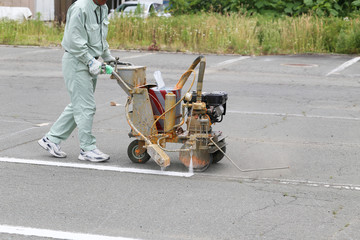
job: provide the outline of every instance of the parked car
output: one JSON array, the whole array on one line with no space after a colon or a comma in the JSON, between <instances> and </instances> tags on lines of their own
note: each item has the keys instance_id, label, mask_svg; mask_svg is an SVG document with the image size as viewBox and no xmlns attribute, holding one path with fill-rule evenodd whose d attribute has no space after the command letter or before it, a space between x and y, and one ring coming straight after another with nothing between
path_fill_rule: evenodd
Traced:
<instances>
[{"instance_id":1,"label":"parked car","mask_svg":"<svg viewBox=\"0 0 360 240\"><path fill-rule=\"evenodd\" d=\"M109 15L109 19L113 18L122 14L128 16L136 16L140 17L145 18L153 14L160 17L170 17L171 15L172 14L166 12L165 9L165 5L157 3L151 2L128 1L120 5L115 9L111 9Z\"/></svg>"}]
</instances>

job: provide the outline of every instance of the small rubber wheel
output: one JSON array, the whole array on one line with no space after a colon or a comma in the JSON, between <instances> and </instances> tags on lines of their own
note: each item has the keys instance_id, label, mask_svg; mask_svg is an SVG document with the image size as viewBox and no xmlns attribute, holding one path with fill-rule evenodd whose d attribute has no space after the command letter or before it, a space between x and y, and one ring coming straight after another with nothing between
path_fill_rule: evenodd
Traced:
<instances>
[{"instance_id":1,"label":"small rubber wheel","mask_svg":"<svg viewBox=\"0 0 360 240\"><path fill-rule=\"evenodd\" d=\"M137 152L139 147L139 140L134 140L129 144L127 152L129 157L132 162L137 163L145 163L150 159L150 155L148 154L146 150L142 154L138 154Z\"/></svg>"},{"instance_id":2,"label":"small rubber wheel","mask_svg":"<svg viewBox=\"0 0 360 240\"><path fill-rule=\"evenodd\" d=\"M213 159L212 162L214 164L218 163L219 161L223 159L224 155L220 150L217 151L211 154ZM226 146L223 146L221 149L222 151L226 153Z\"/></svg>"}]
</instances>

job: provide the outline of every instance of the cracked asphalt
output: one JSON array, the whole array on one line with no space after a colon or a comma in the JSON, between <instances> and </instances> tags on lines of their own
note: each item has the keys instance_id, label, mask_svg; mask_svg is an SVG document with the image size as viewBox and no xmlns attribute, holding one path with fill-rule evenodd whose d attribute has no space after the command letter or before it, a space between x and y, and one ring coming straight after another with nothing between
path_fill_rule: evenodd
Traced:
<instances>
[{"instance_id":1,"label":"cracked asphalt","mask_svg":"<svg viewBox=\"0 0 360 240\"><path fill-rule=\"evenodd\" d=\"M240 172L225 158L220 162L211 166L206 172L187 178L60 167L7 162L6 159L42 160L52 162L56 161L76 164L79 150L76 130L61 146L68 155L67 159L56 159L51 157L37 145L37 141L45 134L69 101L61 71L62 48L51 48L0 46L0 160L0 226L13 226L136 239L360 239L360 160L360 81L359 62L344 69L332 71L356 56L346 55L299 55L246 57L231 55L205 55L207 63L203 90L207 92L221 90L229 94L227 109L223 122L215 125L215 129L223 131L227 138L227 153L241 169L250 169L289 166L289 169L281 170L250 172ZM125 94L115 81L100 75L96 92L97 111L93 129L100 149L111 156L110 161L99 165L158 170L158 166L152 161L142 165L134 164L127 158L127 146L133 140L128 138L129 129L124 114ZM160 70L167 86L173 86L198 55L194 54L126 51L112 50L113 54L123 60L147 67L147 82L154 82L153 71ZM28 236L0 231L0 239L49 239L45 236ZM171 154L171 165L166 171L185 172L189 171L179 161L176 154ZM121 104L116 107L109 106L112 101Z\"/></svg>"}]
</instances>

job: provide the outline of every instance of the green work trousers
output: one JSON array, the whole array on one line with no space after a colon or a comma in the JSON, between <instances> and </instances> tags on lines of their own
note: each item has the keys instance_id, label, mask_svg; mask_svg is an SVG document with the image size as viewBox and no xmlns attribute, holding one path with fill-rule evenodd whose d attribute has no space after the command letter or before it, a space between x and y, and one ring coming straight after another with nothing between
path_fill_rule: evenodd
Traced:
<instances>
[{"instance_id":1,"label":"green work trousers","mask_svg":"<svg viewBox=\"0 0 360 240\"><path fill-rule=\"evenodd\" d=\"M65 109L58 119L53 125L50 130L46 135L52 142L59 144L62 140L66 140L77 126L80 144L80 148L85 151L89 151L96 148L96 140L92 133L93 118L96 110L96 106L94 96L95 86L96 88L97 77L90 74L86 65L78 60L69 53L65 52L62 61L62 70L64 77L66 86L70 95L71 102Z\"/></svg>"}]
</instances>

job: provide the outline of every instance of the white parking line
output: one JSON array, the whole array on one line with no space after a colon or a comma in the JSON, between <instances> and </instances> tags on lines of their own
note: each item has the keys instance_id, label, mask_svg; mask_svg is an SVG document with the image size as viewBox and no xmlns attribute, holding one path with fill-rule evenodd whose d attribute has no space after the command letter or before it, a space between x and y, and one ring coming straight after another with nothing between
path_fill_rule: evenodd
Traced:
<instances>
[{"instance_id":1,"label":"white parking line","mask_svg":"<svg viewBox=\"0 0 360 240\"><path fill-rule=\"evenodd\" d=\"M338 67L334 69L325 76L328 76L332 74L337 73L345 69L354 64L358 61L360 60L360 57L355 57L357 58L354 58L344 63Z\"/></svg>"},{"instance_id":2,"label":"white parking line","mask_svg":"<svg viewBox=\"0 0 360 240\"><path fill-rule=\"evenodd\" d=\"M241 111L231 110L227 110L227 113L234 113L246 115L268 115L286 117L295 117L312 118L331 119L346 120L350 120L359 121L360 119L360 118L355 117L351 117L333 116L327 116L315 115L297 114L280 113L262 112L253 112Z\"/></svg>"},{"instance_id":3,"label":"white parking line","mask_svg":"<svg viewBox=\"0 0 360 240\"><path fill-rule=\"evenodd\" d=\"M219 71L219 68L236 62L239 61L240 61L250 58L249 56L242 56L237 58L226 60L227 61L220 62L207 68L206 73L215 73Z\"/></svg>"},{"instance_id":4,"label":"white parking line","mask_svg":"<svg viewBox=\"0 0 360 240\"><path fill-rule=\"evenodd\" d=\"M45 238L61 239L68 240L136 240L133 238L115 237L100 235L96 235L80 233L70 232L59 231L46 229L32 228L19 226L1 225L0 226L0 233L7 234L11 234L27 236L33 236Z\"/></svg>"},{"instance_id":5,"label":"white parking line","mask_svg":"<svg viewBox=\"0 0 360 240\"><path fill-rule=\"evenodd\" d=\"M31 128L24 129L19 131L4 135L0 136L0 140L7 139L10 137L14 136L21 133L26 132L30 130L36 129L40 127L29 127Z\"/></svg>"},{"instance_id":6,"label":"white parking line","mask_svg":"<svg viewBox=\"0 0 360 240\"><path fill-rule=\"evenodd\" d=\"M13 123L25 124L29 124L29 122L24 121L10 120L0 119L0 122Z\"/></svg>"},{"instance_id":7,"label":"white parking line","mask_svg":"<svg viewBox=\"0 0 360 240\"><path fill-rule=\"evenodd\" d=\"M153 53L143 53L145 54L140 54L126 57L120 58L123 59L132 59L136 58L143 57L155 54Z\"/></svg>"},{"instance_id":8,"label":"white parking line","mask_svg":"<svg viewBox=\"0 0 360 240\"><path fill-rule=\"evenodd\" d=\"M1 157L0 162L27 164L48 166L75 168L93 170L111 171L116 172L135 173L146 174L157 175L161 175L177 177L190 177L195 174L188 172L182 172L166 171L146 169L126 168L119 167L115 166L110 166L90 164L71 163L67 162L59 162L49 161L35 160L25 159L11 158Z\"/></svg>"},{"instance_id":9,"label":"white parking line","mask_svg":"<svg viewBox=\"0 0 360 240\"><path fill-rule=\"evenodd\" d=\"M39 124L34 124L34 127L27 128L16 132L13 132L9 134L4 135L0 135L0 140L7 139L10 137L14 136L18 134L22 133L35 129L46 126L47 126L51 123L41 123ZM5 122L16 123L25 124L29 124L29 122L24 122L8 121L3 121ZM0 118L0 122L4 122L1 120Z\"/></svg>"},{"instance_id":10,"label":"white parking line","mask_svg":"<svg viewBox=\"0 0 360 240\"><path fill-rule=\"evenodd\" d=\"M236 58L227 60L219 63L215 65L210 67L211 68L215 68L230 64L231 64L238 61L244 60L250 58L249 56L243 56Z\"/></svg>"},{"instance_id":11,"label":"white parking line","mask_svg":"<svg viewBox=\"0 0 360 240\"><path fill-rule=\"evenodd\" d=\"M39 49L35 51L32 51L32 49L37 49L33 47L29 47L30 51L23 51L18 53L14 53L6 55L0 55L0 60L5 60L3 59L9 60L16 59L22 57L26 55L36 55L40 53L46 53L50 51L58 51L58 49L56 48L52 49L47 48L45 49L41 48L37 48ZM28 47L23 47L21 48L25 49Z\"/></svg>"}]
</instances>

